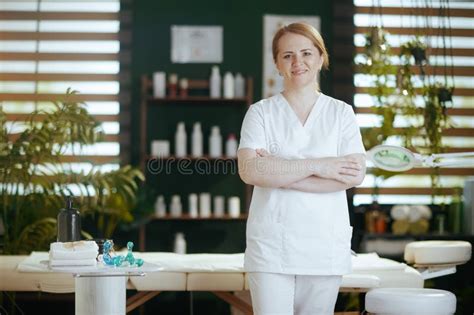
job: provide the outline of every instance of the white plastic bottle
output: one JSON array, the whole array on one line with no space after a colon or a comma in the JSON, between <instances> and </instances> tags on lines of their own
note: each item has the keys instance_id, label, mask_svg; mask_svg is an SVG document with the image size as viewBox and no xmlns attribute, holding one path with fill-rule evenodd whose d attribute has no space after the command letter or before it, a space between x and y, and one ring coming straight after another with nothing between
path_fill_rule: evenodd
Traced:
<instances>
[{"instance_id":1,"label":"white plastic bottle","mask_svg":"<svg viewBox=\"0 0 474 315\"><path fill-rule=\"evenodd\" d=\"M173 217L180 217L182 214L182 205L181 200L179 195L173 195L171 200L170 211L170 215Z\"/></svg>"},{"instance_id":2,"label":"white plastic bottle","mask_svg":"<svg viewBox=\"0 0 474 315\"><path fill-rule=\"evenodd\" d=\"M176 232L174 243L174 253L181 254L186 254L187 247L186 242L184 235L184 233L178 232L177 234Z\"/></svg>"},{"instance_id":3,"label":"white plastic bottle","mask_svg":"<svg viewBox=\"0 0 474 315\"><path fill-rule=\"evenodd\" d=\"M233 99L234 97L234 78L231 72L226 72L224 76L224 82L223 86L224 92L224 98L227 99Z\"/></svg>"},{"instance_id":4,"label":"white plastic bottle","mask_svg":"<svg viewBox=\"0 0 474 315\"><path fill-rule=\"evenodd\" d=\"M209 156L212 158L218 158L222 156L222 138L220 134L220 130L218 126L213 126L211 129L211 134L209 138Z\"/></svg>"},{"instance_id":5,"label":"white plastic bottle","mask_svg":"<svg viewBox=\"0 0 474 315\"><path fill-rule=\"evenodd\" d=\"M196 122L193 127L192 140L192 144L191 153L193 157L202 157L203 153L203 142L201 126L200 122Z\"/></svg>"},{"instance_id":6,"label":"white plastic bottle","mask_svg":"<svg viewBox=\"0 0 474 315\"><path fill-rule=\"evenodd\" d=\"M224 196L223 196L217 195L219 196L214 196L214 203L213 212L215 217L224 217L225 213L225 200Z\"/></svg>"},{"instance_id":7,"label":"white plastic bottle","mask_svg":"<svg viewBox=\"0 0 474 315\"><path fill-rule=\"evenodd\" d=\"M238 147L237 140L235 134L231 133L231 135L230 133L226 142L226 157L231 158L235 158L237 155L237 145Z\"/></svg>"},{"instance_id":8,"label":"white plastic bottle","mask_svg":"<svg viewBox=\"0 0 474 315\"><path fill-rule=\"evenodd\" d=\"M237 98L244 98L245 96L245 81L241 73L237 73L234 79L234 97Z\"/></svg>"},{"instance_id":9,"label":"white plastic bottle","mask_svg":"<svg viewBox=\"0 0 474 315\"><path fill-rule=\"evenodd\" d=\"M203 218L207 218L211 217L211 197L210 193L200 193L199 198L199 216Z\"/></svg>"},{"instance_id":10,"label":"white plastic bottle","mask_svg":"<svg viewBox=\"0 0 474 315\"><path fill-rule=\"evenodd\" d=\"M153 96L156 98L164 98L166 94L166 76L165 72L154 72L153 75Z\"/></svg>"},{"instance_id":11,"label":"white plastic bottle","mask_svg":"<svg viewBox=\"0 0 474 315\"><path fill-rule=\"evenodd\" d=\"M221 96L221 78L218 66L213 66L210 78L210 97L213 98L220 98Z\"/></svg>"},{"instance_id":12,"label":"white plastic bottle","mask_svg":"<svg viewBox=\"0 0 474 315\"><path fill-rule=\"evenodd\" d=\"M189 216L192 218L194 218L198 217L198 198L197 194L193 193L191 194L190 194L188 198L189 206Z\"/></svg>"},{"instance_id":13,"label":"white plastic bottle","mask_svg":"<svg viewBox=\"0 0 474 315\"><path fill-rule=\"evenodd\" d=\"M187 147L186 149L187 137L184 122L179 122L177 126L177 130L175 136L175 154L177 158L182 158L186 156L187 154Z\"/></svg>"},{"instance_id":14,"label":"white plastic bottle","mask_svg":"<svg viewBox=\"0 0 474 315\"><path fill-rule=\"evenodd\" d=\"M240 198L236 196L231 196L233 197L229 197L228 202L228 206L229 216L233 218L238 218L240 215Z\"/></svg>"},{"instance_id":15,"label":"white plastic bottle","mask_svg":"<svg viewBox=\"0 0 474 315\"><path fill-rule=\"evenodd\" d=\"M155 215L157 217L165 217L166 215L166 205L164 201L164 197L163 195L159 195L156 200L154 205Z\"/></svg>"}]
</instances>

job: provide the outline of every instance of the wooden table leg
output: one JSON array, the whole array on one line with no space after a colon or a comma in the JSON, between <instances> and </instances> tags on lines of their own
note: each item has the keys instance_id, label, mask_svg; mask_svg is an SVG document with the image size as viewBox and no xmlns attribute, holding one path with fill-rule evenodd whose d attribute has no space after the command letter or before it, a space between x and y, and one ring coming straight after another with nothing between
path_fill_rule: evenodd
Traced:
<instances>
[{"instance_id":1,"label":"wooden table leg","mask_svg":"<svg viewBox=\"0 0 474 315\"><path fill-rule=\"evenodd\" d=\"M128 313L135 309L154 297L161 293L161 291L141 291L136 294L128 299L127 298L126 308L126 312Z\"/></svg>"},{"instance_id":2,"label":"wooden table leg","mask_svg":"<svg viewBox=\"0 0 474 315\"><path fill-rule=\"evenodd\" d=\"M235 307L247 315L253 315L253 313L252 306L250 305L233 294L229 292L216 291L212 291L213 295L214 294L221 299L225 301L231 305Z\"/></svg>"}]
</instances>

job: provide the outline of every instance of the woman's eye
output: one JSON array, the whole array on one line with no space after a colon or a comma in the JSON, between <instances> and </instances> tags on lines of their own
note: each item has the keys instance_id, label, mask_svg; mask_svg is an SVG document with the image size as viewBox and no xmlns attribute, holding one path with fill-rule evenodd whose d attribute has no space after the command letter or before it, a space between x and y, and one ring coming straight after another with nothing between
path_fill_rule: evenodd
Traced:
<instances>
[{"instance_id":1,"label":"woman's eye","mask_svg":"<svg viewBox=\"0 0 474 315\"><path fill-rule=\"evenodd\" d=\"M311 52L304 52L304 56L310 56L311 54Z\"/></svg>"},{"instance_id":2,"label":"woman's eye","mask_svg":"<svg viewBox=\"0 0 474 315\"><path fill-rule=\"evenodd\" d=\"M292 56L290 55L284 55L283 57L284 59L288 59Z\"/></svg>"}]
</instances>

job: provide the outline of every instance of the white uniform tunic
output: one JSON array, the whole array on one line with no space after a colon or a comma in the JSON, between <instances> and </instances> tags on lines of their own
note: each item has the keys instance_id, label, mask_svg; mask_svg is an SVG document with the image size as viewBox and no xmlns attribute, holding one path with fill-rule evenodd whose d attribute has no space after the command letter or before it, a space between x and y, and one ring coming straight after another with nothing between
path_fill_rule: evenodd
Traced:
<instances>
[{"instance_id":1,"label":"white uniform tunic","mask_svg":"<svg viewBox=\"0 0 474 315\"><path fill-rule=\"evenodd\" d=\"M310 193L287 189L257 187L255 186L250 207L246 233L247 245L245 253L245 270L249 272L266 272L303 275L342 275L351 272L350 242L353 231L349 221L346 195L345 191L329 193ZM321 94L303 126L281 93L270 98L262 100L252 105L247 112L243 122L239 148L265 149L273 155L288 159L300 159L342 156L353 153L365 153L360 133L353 110L350 105L325 95Z\"/></svg>"}]
</instances>

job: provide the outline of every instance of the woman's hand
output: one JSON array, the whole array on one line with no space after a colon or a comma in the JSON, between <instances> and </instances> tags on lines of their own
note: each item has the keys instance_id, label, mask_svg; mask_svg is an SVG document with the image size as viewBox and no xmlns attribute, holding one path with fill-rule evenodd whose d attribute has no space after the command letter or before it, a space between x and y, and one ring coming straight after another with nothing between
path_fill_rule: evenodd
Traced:
<instances>
[{"instance_id":1,"label":"woman's hand","mask_svg":"<svg viewBox=\"0 0 474 315\"><path fill-rule=\"evenodd\" d=\"M272 155L269 152L264 149L256 149L257 156L260 157L266 157Z\"/></svg>"},{"instance_id":2,"label":"woman's hand","mask_svg":"<svg viewBox=\"0 0 474 315\"><path fill-rule=\"evenodd\" d=\"M347 156L339 157L332 157L316 159L314 161L314 175L323 178L336 180L346 184L350 184L354 182L360 175L363 169L363 165L361 165L361 160L357 154L352 154Z\"/></svg>"},{"instance_id":3,"label":"woman's hand","mask_svg":"<svg viewBox=\"0 0 474 315\"><path fill-rule=\"evenodd\" d=\"M345 184L352 184L359 183L359 178L364 167L365 160L363 159L361 154L352 154L341 157L333 157L314 159L313 162L314 175L321 178L332 179L336 180ZM258 157L267 157L272 155L269 152L262 148L263 149L256 149L256 153Z\"/></svg>"}]
</instances>

